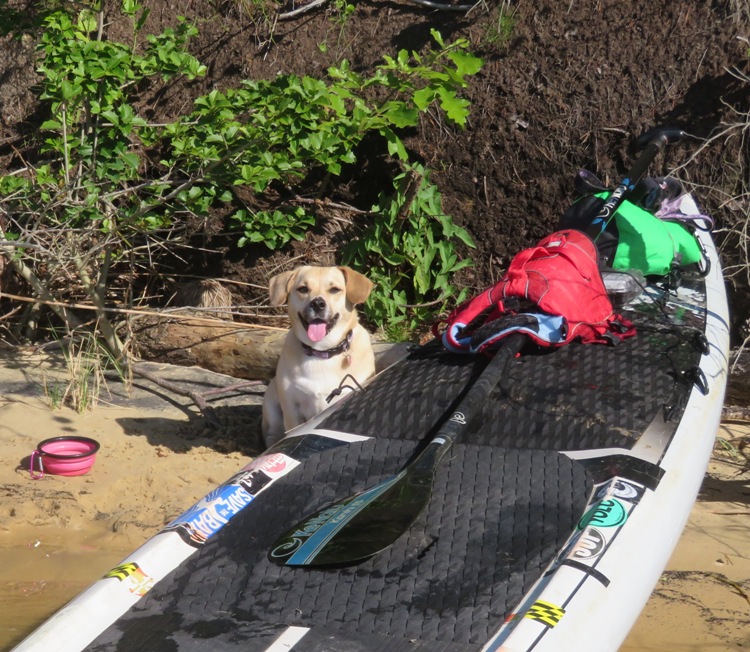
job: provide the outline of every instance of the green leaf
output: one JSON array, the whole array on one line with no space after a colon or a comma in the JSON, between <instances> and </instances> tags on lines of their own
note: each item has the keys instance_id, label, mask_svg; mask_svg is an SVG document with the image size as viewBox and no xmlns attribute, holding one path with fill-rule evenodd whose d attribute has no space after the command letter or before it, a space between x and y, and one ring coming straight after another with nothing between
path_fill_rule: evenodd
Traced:
<instances>
[{"instance_id":1,"label":"green leaf","mask_svg":"<svg viewBox=\"0 0 750 652\"><path fill-rule=\"evenodd\" d=\"M128 166L134 170L137 170L140 164L140 159L137 154L129 152L121 154L121 157Z\"/></svg>"},{"instance_id":2,"label":"green leaf","mask_svg":"<svg viewBox=\"0 0 750 652\"><path fill-rule=\"evenodd\" d=\"M150 14L151 10L150 8L144 8L135 25L135 31L139 33L142 29L147 19Z\"/></svg>"},{"instance_id":3,"label":"green leaf","mask_svg":"<svg viewBox=\"0 0 750 652\"><path fill-rule=\"evenodd\" d=\"M439 31L431 27L430 32L430 33L433 38L440 47L441 49L445 47L444 42L442 36Z\"/></svg>"},{"instance_id":4,"label":"green leaf","mask_svg":"<svg viewBox=\"0 0 750 652\"><path fill-rule=\"evenodd\" d=\"M429 270L420 266L415 269L414 282L415 287L419 293L424 294L428 292L430 288L430 281Z\"/></svg>"},{"instance_id":5,"label":"green leaf","mask_svg":"<svg viewBox=\"0 0 750 652\"><path fill-rule=\"evenodd\" d=\"M415 92L412 97L413 102L418 109L422 111L426 110L435 99L436 95L435 89L431 87L426 87Z\"/></svg>"},{"instance_id":6,"label":"green leaf","mask_svg":"<svg viewBox=\"0 0 750 652\"><path fill-rule=\"evenodd\" d=\"M437 90L441 107L445 112L448 118L460 126L464 127L469 113L468 108L471 104L467 100L457 97L455 92L440 86Z\"/></svg>"},{"instance_id":7,"label":"green leaf","mask_svg":"<svg viewBox=\"0 0 750 652\"><path fill-rule=\"evenodd\" d=\"M137 0L122 0L122 8L124 13L132 17L138 10L140 6Z\"/></svg>"},{"instance_id":8,"label":"green leaf","mask_svg":"<svg viewBox=\"0 0 750 652\"><path fill-rule=\"evenodd\" d=\"M453 62L456 67L456 72L461 76L472 75L477 74L483 65L483 60L469 53L458 51L448 52L448 58Z\"/></svg>"},{"instance_id":9,"label":"green leaf","mask_svg":"<svg viewBox=\"0 0 750 652\"><path fill-rule=\"evenodd\" d=\"M408 161L409 157L403 142L392 130L387 127L382 127L379 131L385 138L388 145L388 153L392 156L396 156L403 161Z\"/></svg>"},{"instance_id":10,"label":"green leaf","mask_svg":"<svg viewBox=\"0 0 750 652\"><path fill-rule=\"evenodd\" d=\"M62 129L62 123L53 119L49 119L51 120L44 121L40 126L41 129L50 130L58 130Z\"/></svg>"},{"instance_id":11,"label":"green leaf","mask_svg":"<svg viewBox=\"0 0 750 652\"><path fill-rule=\"evenodd\" d=\"M101 112L101 116L106 120L116 126L120 125L120 116L113 110L108 110Z\"/></svg>"},{"instance_id":12,"label":"green leaf","mask_svg":"<svg viewBox=\"0 0 750 652\"><path fill-rule=\"evenodd\" d=\"M78 16L77 27L82 33L90 33L97 30L97 20L95 15L89 10L82 10Z\"/></svg>"},{"instance_id":13,"label":"green leaf","mask_svg":"<svg viewBox=\"0 0 750 652\"><path fill-rule=\"evenodd\" d=\"M73 84L67 80L62 80L60 87L60 90L63 100L67 101L71 99L75 96L80 92L80 86Z\"/></svg>"},{"instance_id":14,"label":"green leaf","mask_svg":"<svg viewBox=\"0 0 750 652\"><path fill-rule=\"evenodd\" d=\"M388 102L385 106L384 116L395 126L401 128L411 126L415 126L418 122L418 111L409 107L404 102Z\"/></svg>"}]
</instances>

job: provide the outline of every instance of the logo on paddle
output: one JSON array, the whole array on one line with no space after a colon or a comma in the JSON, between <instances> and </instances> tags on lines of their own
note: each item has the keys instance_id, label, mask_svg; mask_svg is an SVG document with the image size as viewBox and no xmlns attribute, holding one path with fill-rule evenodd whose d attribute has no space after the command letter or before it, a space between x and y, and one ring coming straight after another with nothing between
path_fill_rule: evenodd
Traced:
<instances>
[{"instance_id":1,"label":"logo on paddle","mask_svg":"<svg viewBox=\"0 0 750 652\"><path fill-rule=\"evenodd\" d=\"M400 480L404 472L383 483L323 510L307 519L281 538L268 554L270 560L280 564L293 565L306 565L315 560L340 530L381 495Z\"/></svg>"},{"instance_id":2,"label":"logo on paddle","mask_svg":"<svg viewBox=\"0 0 750 652\"><path fill-rule=\"evenodd\" d=\"M292 555L303 543L306 540L314 534L345 507L344 505L337 505L329 508L304 523L303 527L299 528L289 535L287 541L277 546L270 551L270 556L275 559L283 559Z\"/></svg>"},{"instance_id":3,"label":"logo on paddle","mask_svg":"<svg viewBox=\"0 0 750 652\"><path fill-rule=\"evenodd\" d=\"M460 412L456 412L451 416L450 420L458 423L462 425L466 425L467 422L464 414Z\"/></svg>"}]
</instances>

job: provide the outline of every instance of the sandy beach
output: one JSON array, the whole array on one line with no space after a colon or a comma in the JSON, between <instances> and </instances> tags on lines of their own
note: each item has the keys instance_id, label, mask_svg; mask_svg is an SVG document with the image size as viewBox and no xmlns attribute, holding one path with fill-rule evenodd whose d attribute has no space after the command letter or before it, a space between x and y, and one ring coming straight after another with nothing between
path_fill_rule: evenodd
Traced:
<instances>
[{"instance_id":1,"label":"sandy beach","mask_svg":"<svg viewBox=\"0 0 750 652\"><path fill-rule=\"evenodd\" d=\"M51 409L42 378L65 372L53 358L15 353L0 355L0 376L6 389L0 403L0 543L4 562L0 567L0 650L7 650L68 601L207 492L233 474L259 452L258 423L263 386L250 387L210 401L221 427L211 429L189 399L173 396L146 382L137 382L130 395L120 386L111 385L112 397L104 393L97 408L82 415L68 408ZM650 651L670 652L735 650L750 647L750 479L745 458L718 442L711 465L683 536L641 617L622 648L623 652ZM27 459L40 440L63 434L84 435L98 440L102 445L91 473L83 476L31 478ZM156 365L152 368L200 390L231 384L231 379L192 368L188 370ZM719 437L729 443L750 435L750 424L725 423Z\"/></svg>"}]
</instances>

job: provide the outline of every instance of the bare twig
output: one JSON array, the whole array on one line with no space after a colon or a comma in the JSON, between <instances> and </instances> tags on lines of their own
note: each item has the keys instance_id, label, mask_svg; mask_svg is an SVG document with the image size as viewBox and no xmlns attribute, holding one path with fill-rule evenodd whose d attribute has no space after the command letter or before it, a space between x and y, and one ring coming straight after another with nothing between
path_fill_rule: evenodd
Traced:
<instances>
[{"instance_id":1,"label":"bare twig","mask_svg":"<svg viewBox=\"0 0 750 652\"><path fill-rule=\"evenodd\" d=\"M330 0L311 0L313 1L296 9L291 11L279 14L278 17L280 19L287 19L292 18L311 10L316 7L326 4Z\"/></svg>"},{"instance_id":2,"label":"bare twig","mask_svg":"<svg viewBox=\"0 0 750 652\"><path fill-rule=\"evenodd\" d=\"M483 0L470 4L462 4L456 5L434 2L431 0L405 0L408 2L432 9L440 11L467 12L483 4ZM278 15L278 19L287 19L295 17L327 3L330 0L312 0L311 2L288 12L285 12Z\"/></svg>"},{"instance_id":3,"label":"bare twig","mask_svg":"<svg viewBox=\"0 0 750 652\"><path fill-rule=\"evenodd\" d=\"M441 11L449 11L464 12L469 11L477 6L482 4L481 1L471 4L453 5L433 2L432 0L407 0L408 2Z\"/></svg>"},{"instance_id":4,"label":"bare twig","mask_svg":"<svg viewBox=\"0 0 750 652\"><path fill-rule=\"evenodd\" d=\"M6 257L9 262L16 273L29 284L37 295L38 299L48 304L51 308L63 321L71 330L80 326L80 322L75 315L69 312L66 308L65 304L60 304L43 284L33 271L19 257L15 256L15 248L13 247L0 244L0 254ZM0 239L5 240L7 235L0 226Z\"/></svg>"},{"instance_id":5,"label":"bare twig","mask_svg":"<svg viewBox=\"0 0 750 652\"><path fill-rule=\"evenodd\" d=\"M79 277L87 294L94 305L101 331L107 346L112 354L114 354L118 359L123 355L124 351L122 343L118 337L114 328L107 315L107 311L104 304L103 291L105 287L102 283L98 282L96 284L91 281L86 266L79 255L73 254L73 260L77 268ZM104 275L107 267L106 261L101 273Z\"/></svg>"},{"instance_id":6,"label":"bare twig","mask_svg":"<svg viewBox=\"0 0 750 652\"><path fill-rule=\"evenodd\" d=\"M377 212L362 210L348 204L344 203L333 202L326 198L319 199L315 198L307 198L299 196L296 196L290 200L292 203L296 203L319 206L319 207L326 208L336 209L348 212L357 215L371 216L379 214Z\"/></svg>"},{"instance_id":7,"label":"bare twig","mask_svg":"<svg viewBox=\"0 0 750 652\"><path fill-rule=\"evenodd\" d=\"M404 201L398 213L398 218L402 220L407 218L410 212L412 204L418 192L422 182L422 177L415 169L409 169L407 175L407 183L404 195Z\"/></svg>"}]
</instances>

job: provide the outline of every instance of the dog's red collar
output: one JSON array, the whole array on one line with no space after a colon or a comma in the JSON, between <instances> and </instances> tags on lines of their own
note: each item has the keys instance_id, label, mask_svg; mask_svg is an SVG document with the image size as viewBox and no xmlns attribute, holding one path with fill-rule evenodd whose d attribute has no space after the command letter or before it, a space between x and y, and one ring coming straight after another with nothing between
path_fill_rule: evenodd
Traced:
<instances>
[{"instance_id":1,"label":"dog's red collar","mask_svg":"<svg viewBox=\"0 0 750 652\"><path fill-rule=\"evenodd\" d=\"M304 351L306 355L325 359L331 358L339 354L347 352L350 348L353 335L353 330L350 330L342 342L335 347L325 350L321 350L315 349L303 342L301 342Z\"/></svg>"}]
</instances>

